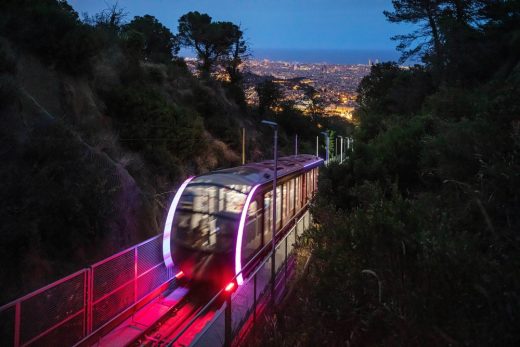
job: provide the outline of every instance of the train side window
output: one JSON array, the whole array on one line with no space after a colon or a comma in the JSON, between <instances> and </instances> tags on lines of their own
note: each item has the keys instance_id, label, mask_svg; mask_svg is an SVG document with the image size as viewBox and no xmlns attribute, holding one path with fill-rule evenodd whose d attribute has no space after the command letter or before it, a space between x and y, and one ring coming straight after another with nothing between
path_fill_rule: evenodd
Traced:
<instances>
[{"instance_id":1,"label":"train side window","mask_svg":"<svg viewBox=\"0 0 520 347\"><path fill-rule=\"evenodd\" d=\"M300 184L300 176L299 176L294 179L294 208L296 213L300 208L300 198L298 192L299 194Z\"/></svg>"},{"instance_id":2,"label":"train side window","mask_svg":"<svg viewBox=\"0 0 520 347\"><path fill-rule=\"evenodd\" d=\"M282 190L280 186L278 186L276 190L276 218L277 230L279 230L281 226L281 221L282 221L281 217L282 213Z\"/></svg>"},{"instance_id":3,"label":"train side window","mask_svg":"<svg viewBox=\"0 0 520 347\"><path fill-rule=\"evenodd\" d=\"M307 190L306 194L307 196L307 200L309 200L311 195L311 191L312 181L311 172L307 172L306 174L307 178Z\"/></svg>"},{"instance_id":4,"label":"train side window","mask_svg":"<svg viewBox=\"0 0 520 347\"><path fill-rule=\"evenodd\" d=\"M254 236L255 238L259 238L261 244L261 239L262 229L260 224L261 222L261 213L262 211L258 209L259 204L257 201L253 201L250 206L248 212L248 218L249 222L254 221Z\"/></svg>"},{"instance_id":5,"label":"train side window","mask_svg":"<svg viewBox=\"0 0 520 347\"><path fill-rule=\"evenodd\" d=\"M306 203L306 179L305 174L302 174L302 188L301 192L302 196L302 202L304 206Z\"/></svg>"},{"instance_id":6,"label":"train side window","mask_svg":"<svg viewBox=\"0 0 520 347\"><path fill-rule=\"evenodd\" d=\"M285 224L288 218L289 196L288 189L288 183L284 183L282 187L282 199L283 203L282 208L282 220Z\"/></svg>"},{"instance_id":7,"label":"train side window","mask_svg":"<svg viewBox=\"0 0 520 347\"><path fill-rule=\"evenodd\" d=\"M318 184L318 171L316 167L314 170L313 168L314 184L314 192L318 191L317 190Z\"/></svg>"},{"instance_id":8,"label":"train side window","mask_svg":"<svg viewBox=\"0 0 520 347\"><path fill-rule=\"evenodd\" d=\"M272 238L272 192L267 192L264 196L264 211L263 209L264 217L264 243L270 242Z\"/></svg>"},{"instance_id":9,"label":"train side window","mask_svg":"<svg viewBox=\"0 0 520 347\"><path fill-rule=\"evenodd\" d=\"M314 174L312 170L311 169L310 173L312 184L310 188L311 194L310 193L310 198L312 198L314 190L314 185L315 183L314 178Z\"/></svg>"},{"instance_id":10,"label":"train side window","mask_svg":"<svg viewBox=\"0 0 520 347\"><path fill-rule=\"evenodd\" d=\"M308 181L307 190L307 199L309 200L311 196L312 180L311 171L307 172Z\"/></svg>"},{"instance_id":11,"label":"train side window","mask_svg":"<svg viewBox=\"0 0 520 347\"><path fill-rule=\"evenodd\" d=\"M306 173L302 174L302 181L303 179L302 186L302 201L305 205L306 201L306 184L307 186Z\"/></svg>"},{"instance_id":12,"label":"train side window","mask_svg":"<svg viewBox=\"0 0 520 347\"><path fill-rule=\"evenodd\" d=\"M257 213L258 205L256 201L253 201L250 206L248 210L248 218L246 224L242 246L242 259L244 262L244 264L260 249L262 241L259 225L261 221Z\"/></svg>"},{"instance_id":13,"label":"train side window","mask_svg":"<svg viewBox=\"0 0 520 347\"><path fill-rule=\"evenodd\" d=\"M294 215L295 195L295 179L293 179L289 181L289 215L292 216Z\"/></svg>"},{"instance_id":14,"label":"train side window","mask_svg":"<svg viewBox=\"0 0 520 347\"><path fill-rule=\"evenodd\" d=\"M298 209L300 209L301 208L303 204L302 197L302 188L303 180L302 176L299 176L298 179L297 191L297 195Z\"/></svg>"}]
</instances>

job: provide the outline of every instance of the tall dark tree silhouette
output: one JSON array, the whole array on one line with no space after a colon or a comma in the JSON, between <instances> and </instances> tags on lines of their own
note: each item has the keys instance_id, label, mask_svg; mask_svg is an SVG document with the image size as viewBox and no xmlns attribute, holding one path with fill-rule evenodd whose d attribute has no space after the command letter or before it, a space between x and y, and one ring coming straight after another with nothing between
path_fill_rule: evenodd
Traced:
<instances>
[{"instance_id":1,"label":"tall dark tree silhouette","mask_svg":"<svg viewBox=\"0 0 520 347\"><path fill-rule=\"evenodd\" d=\"M241 81L242 76L241 72L239 68L242 63L248 56L248 48L245 40L243 37L243 33L239 26L233 24L230 28L231 31L230 34L232 37L232 45L228 55L224 59L224 63L226 70L229 75L230 81L232 84L236 84Z\"/></svg>"},{"instance_id":2,"label":"tall dark tree silhouette","mask_svg":"<svg viewBox=\"0 0 520 347\"><path fill-rule=\"evenodd\" d=\"M145 60L156 62L167 62L172 60L173 56L177 54L179 50L179 44L177 38L173 35L169 29L162 24L154 17L149 15L137 16L129 23L122 28L125 33L137 32L142 34L143 40L142 53Z\"/></svg>"},{"instance_id":3,"label":"tall dark tree silhouette","mask_svg":"<svg viewBox=\"0 0 520 347\"><path fill-rule=\"evenodd\" d=\"M195 10L180 17L178 27L180 41L183 46L194 48L200 61L198 67L203 75L209 75L217 62L228 55L235 40L238 27L230 22L212 22L212 18L206 14L202 14Z\"/></svg>"},{"instance_id":4,"label":"tall dark tree silhouette","mask_svg":"<svg viewBox=\"0 0 520 347\"><path fill-rule=\"evenodd\" d=\"M317 116L323 113L324 111L324 101L320 94L314 87L310 86L310 87L306 89L305 94L309 101L309 104L307 110L314 120L316 120Z\"/></svg>"},{"instance_id":5,"label":"tall dark tree silhouette","mask_svg":"<svg viewBox=\"0 0 520 347\"><path fill-rule=\"evenodd\" d=\"M264 114L265 112L278 105L283 95L281 90L279 86L271 80L266 80L256 86L256 90L259 98L259 110L260 114Z\"/></svg>"},{"instance_id":6,"label":"tall dark tree silhouette","mask_svg":"<svg viewBox=\"0 0 520 347\"><path fill-rule=\"evenodd\" d=\"M412 57L420 55L432 55L433 59L434 65L438 67L442 64L442 48L441 35L439 29L439 20L442 14L441 7L442 0L391 0L395 11L384 11L384 14L390 22L399 23L404 22L418 25L420 27L410 34L400 35L395 35L392 39L400 41L397 48L402 54L401 61L405 61Z\"/></svg>"}]
</instances>

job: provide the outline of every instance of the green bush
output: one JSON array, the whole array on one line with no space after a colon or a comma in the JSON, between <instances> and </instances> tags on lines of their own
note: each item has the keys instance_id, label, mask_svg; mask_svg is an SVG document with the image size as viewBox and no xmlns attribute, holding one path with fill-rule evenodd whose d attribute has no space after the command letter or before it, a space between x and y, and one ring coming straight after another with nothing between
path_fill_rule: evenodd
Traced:
<instances>
[{"instance_id":1,"label":"green bush","mask_svg":"<svg viewBox=\"0 0 520 347\"><path fill-rule=\"evenodd\" d=\"M47 64L74 75L84 74L90 72L92 58L100 52L101 44L93 28L81 22L76 12L65 1L43 0L28 0L23 2L13 1L6 1L0 6L2 20L0 22L1 30L14 45L34 54Z\"/></svg>"},{"instance_id":2,"label":"green bush","mask_svg":"<svg viewBox=\"0 0 520 347\"><path fill-rule=\"evenodd\" d=\"M113 120L115 126L119 133L119 137L124 146L132 150L143 154L145 159L149 160L160 172L167 173L173 181L178 173L175 167L179 164L174 162L173 158L177 158L180 162L204 152L207 146L204 135L204 128L202 118L196 113L167 102L158 90L151 87L131 86L116 89L106 95L107 113ZM170 171L169 166L174 168Z\"/></svg>"}]
</instances>

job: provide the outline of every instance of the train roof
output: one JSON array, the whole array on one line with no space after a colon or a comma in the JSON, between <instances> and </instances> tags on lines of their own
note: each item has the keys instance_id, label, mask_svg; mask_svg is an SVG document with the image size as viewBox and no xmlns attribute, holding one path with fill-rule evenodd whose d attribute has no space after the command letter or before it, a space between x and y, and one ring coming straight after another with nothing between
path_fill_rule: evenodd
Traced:
<instances>
[{"instance_id":1,"label":"train roof","mask_svg":"<svg viewBox=\"0 0 520 347\"><path fill-rule=\"evenodd\" d=\"M215 171L199 176L192 180L190 184L202 184L213 183L226 186L237 185L246 185L250 186L258 184L262 184L271 181L274 177L274 160L266 160L260 162L250 163L242 166L221 170ZM277 177L282 177L291 173L307 168L311 168L319 166L323 163L323 159L313 155L307 154L301 154L284 157L279 157L277 165Z\"/></svg>"}]
</instances>

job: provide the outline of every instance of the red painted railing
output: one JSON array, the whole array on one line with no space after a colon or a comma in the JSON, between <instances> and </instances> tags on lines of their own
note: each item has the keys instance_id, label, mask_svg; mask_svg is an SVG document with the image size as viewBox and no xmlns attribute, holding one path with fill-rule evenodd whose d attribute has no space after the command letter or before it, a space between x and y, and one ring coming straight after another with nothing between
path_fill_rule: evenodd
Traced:
<instances>
[{"instance_id":1,"label":"red painted railing","mask_svg":"<svg viewBox=\"0 0 520 347\"><path fill-rule=\"evenodd\" d=\"M35 291L0 308L0 340L3 346L27 346L31 345L70 346L77 343L89 335L94 333L119 317L152 293L159 287L173 278L172 271L165 267L162 257L162 234L154 237L73 274Z\"/></svg>"}]
</instances>

